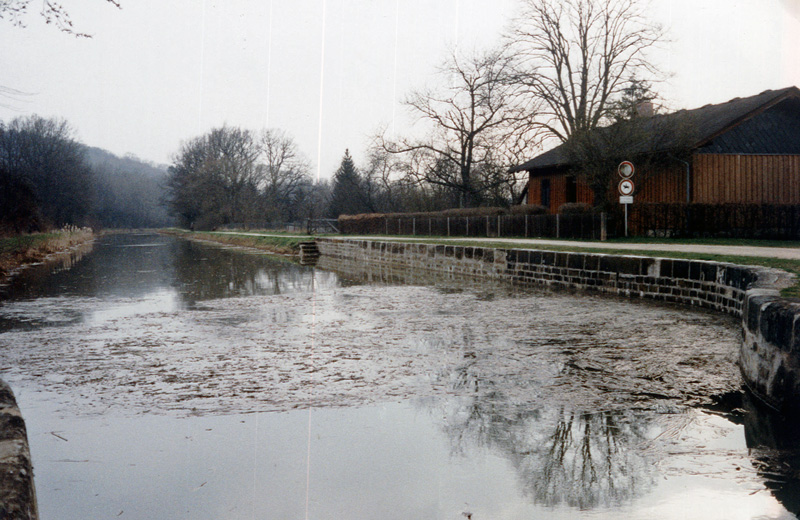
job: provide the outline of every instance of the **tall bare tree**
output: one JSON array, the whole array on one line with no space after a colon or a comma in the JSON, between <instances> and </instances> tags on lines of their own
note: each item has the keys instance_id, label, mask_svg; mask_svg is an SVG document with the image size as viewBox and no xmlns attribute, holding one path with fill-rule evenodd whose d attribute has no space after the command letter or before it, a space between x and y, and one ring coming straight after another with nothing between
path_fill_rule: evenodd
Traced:
<instances>
[{"instance_id":1,"label":"tall bare tree","mask_svg":"<svg viewBox=\"0 0 800 520\"><path fill-rule=\"evenodd\" d=\"M648 59L647 52L663 38L663 30L645 18L640 0L523 0L523 10L513 23L508 37L507 50L515 61L514 81L539 105L539 124L550 134L564 143L574 134L593 130L607 122L614 102L630 84L630 78L637 77L644 79L651 78L659 73Z\"/></svg>"},{"instance_id":2,"label":"tall bare tree","mask_svg":"<svg viewBox=\"0 0 800 520\"><path fill-rule=\"evenodd\" d=\"M515 95L516 86L510 82L511 60L499 52L492 51L461 58L453 53L440 69L441 86L412 92L405 103L428 129L428 135L423 139L403 139L394 143L383 142L388 152L410 154L408 163L416 166L408 170L420 181L450 189L457 192L460 206L468 207L480 204L485 193L508 181L505 168L497 168L497 161L505 149L522 139L529 145L536 139L529 121L533 111Z\"/></svg>"},{"instance_id":3,"label":"tall bare tree","mask_svg":"<svg viewBox=\"0 0 800 520\"><path fill-rule=\"evenodd\" d=\"M251 131L226 126L214 129L202 136L184 143L169 170L168 185L170 203L175 214L179 216L184 225L196 225L200 227L212 227L222 224L246 222L258 216L258 192L256 171L257 147Z\"/></svg>"},{"instance_id":4,"label":"tall bare tree","mask_svg":"<svg viewBox=\"0 0 800 520\"><path fill-rule=\"evenodd\" d=\"M296 210L298 200L305 194L304 190L310 182L310 167L308 161L301 153L293 139L283 131L278 129L266 129L261 134L258 140L259 155L256 170L259 186L263 192L266 207L264 212L273 219L283 219L290 221L303 217Z\"/></svg>"}]
</instances>

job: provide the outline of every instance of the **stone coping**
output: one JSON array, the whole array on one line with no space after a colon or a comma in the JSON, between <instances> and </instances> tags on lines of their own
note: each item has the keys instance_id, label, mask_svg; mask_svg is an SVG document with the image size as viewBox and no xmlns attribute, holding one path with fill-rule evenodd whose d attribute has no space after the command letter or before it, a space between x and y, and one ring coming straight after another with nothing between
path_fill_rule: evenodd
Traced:
<instances>
[{"instance_id":1,"label":"stone coping","mask_svg":"<svg viewBox=\"0 0 800 520\"><path fill-rule=\"evenodd\" d=\"M0 518L9 518L25 520L35 520L39 519L31 460L25 424L12 391L4 381L0 380Z\"/></svg>"}]
</instances>

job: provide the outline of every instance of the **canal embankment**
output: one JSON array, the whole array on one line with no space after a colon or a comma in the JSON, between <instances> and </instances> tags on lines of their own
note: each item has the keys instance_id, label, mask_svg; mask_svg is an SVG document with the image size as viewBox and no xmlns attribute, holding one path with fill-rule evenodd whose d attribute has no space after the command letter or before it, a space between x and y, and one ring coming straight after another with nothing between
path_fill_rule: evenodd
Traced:
<instances>
[{"instance_id":1,"label":"canal embankment","mask_svg":"<svg viewBox=\"0 0 800 520\"><path fill-rule=\"evenodd\" d=\"M78 246L91 242L94 238L94 232L89 228L79 228L71 226L53 232L29 234L0 238L0 285L5 284L20 269L32 264L40 263L52 255L66 252Z\"/></svg>"},{"instance_id":2,"label":"canal embankment","mask_svg":"<svg viewBox=\"0 0 800 520\"><path fill-rule=\"evenodd\" d=\"M523 286L537 286L608 293L634 298L645 298L678 304L712 309L741 319L742 331L739 366L747 386L769 405L783 410L800 408L800 300L781 297L780 290L794 284L794 276L779 269L700 260L688 260L578 252L564 252L435 244L390 242L377 240L320 238L317 242L320 253L324 256L404 269L435 270L458 276L470 276L500 280Z\"/></svg>"},{"instance_id":3,"label":"canal embankment","mask_svg":"<svg viewBox=\"0 0 800 520\"><path fill-rule=\"evenodd\" d=\"M301 255L301 245L312 239L308 236L267 234L261 233L215 231L190 231L178 229L166 229L158 231L163 234L189 239L257 250L279 255L296 257Z\"/></svg>"}]
</instances>

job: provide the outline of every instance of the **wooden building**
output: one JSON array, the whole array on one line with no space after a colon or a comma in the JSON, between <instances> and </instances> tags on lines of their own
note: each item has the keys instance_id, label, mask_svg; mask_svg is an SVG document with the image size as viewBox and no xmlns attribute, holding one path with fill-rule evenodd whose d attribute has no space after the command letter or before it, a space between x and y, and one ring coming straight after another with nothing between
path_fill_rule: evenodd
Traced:
<instances>
[{"instance_id":1,"label":"wooden building","mask_svg":"<svg viewBox=\"0 0 800 520\"><path fill-rule=\"evenodd\" d=\"M708 105L696 109L638 118L637 141L627 159L635 163L635 202L663 202L800 204L800 91L796 86L779 90L769 90L748 98L735 98L725 103ZM529 171L527 203L545 205L554 214L562 204L572 202L594 203L593 191L583 182L580 169L569 159L570 153L567 145L563 144L511 169L512 172ZM613 126L594 131L598 137L613 131ZM615 197L617 176L608 190Z\"/></svg>"}]
</instances>

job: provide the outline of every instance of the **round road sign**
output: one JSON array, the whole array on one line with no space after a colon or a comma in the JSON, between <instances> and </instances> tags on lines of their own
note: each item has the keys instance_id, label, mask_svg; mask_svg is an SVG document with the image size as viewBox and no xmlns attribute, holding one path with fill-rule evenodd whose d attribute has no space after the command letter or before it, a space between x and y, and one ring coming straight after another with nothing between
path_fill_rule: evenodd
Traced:
<instances>
[{"instance_id":1,"label":"round road sign","mask_svg":"<svg viewBox=\"0 0 800 520\"><path fill-rule=\"evenodd\" d=\"M618 187L619 193L624 196L628 196L633 194L635 186L633 181L629 179L624 179L620 181Z\"/></svg>"},{"instance_id":2,"label":"round road sign","mask_svg":"<svg viewBox=\"0 0 800 520\"><path fill-rule=\"evenodd\" d=\"M628 161L624 161L618 165L618 172L621 177L625 179L631 178L634 174L635 170L634 165Z\"/></svg>"}]
</instances>

